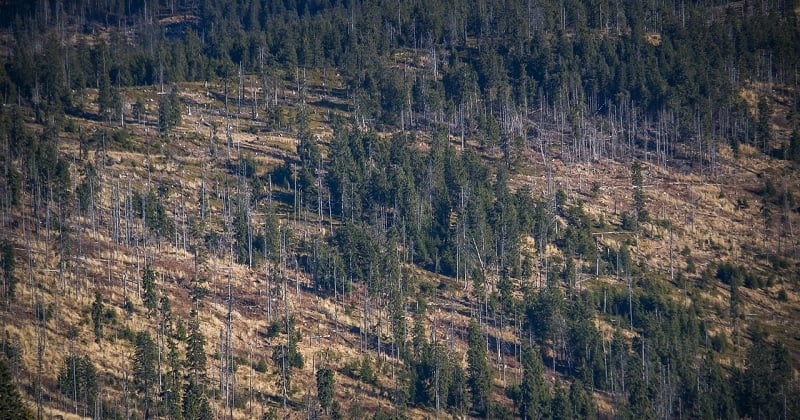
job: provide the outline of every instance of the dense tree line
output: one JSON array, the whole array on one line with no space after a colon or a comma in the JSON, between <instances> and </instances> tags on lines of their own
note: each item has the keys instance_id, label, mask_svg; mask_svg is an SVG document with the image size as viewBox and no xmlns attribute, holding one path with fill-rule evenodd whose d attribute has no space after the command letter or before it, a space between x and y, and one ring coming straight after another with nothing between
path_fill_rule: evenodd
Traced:
<instances>
[{"instance_id":1,"label":"dense tree line","mask_svg":"<svg viewBox=\"0 0 800 420\"><path fill-rule=\"evenodd\" d=\"M46 116L85 109L80 93L87 87L99 89L99 112L104 119L122 119L119 89L124 86L159 85L215 79L233 80L238 70L272 79L278 68L337 68L346 80L350 104L357 119L370 118L395 127L417 121L447 121L455 131L481 131L488 145L512 144L516 136L530 137L523 125L535 107L573 137L559 146L576 160L605 156L616 158L634 151L631 146L643 146L669 158L687 157L678 145L694 139L691 149L703 156L714 151L701 143L705 134L717 134L769 150L772 133L749 115L735 92L747 81L787 81L798 63L796 17L790 2L737 4L721 2L717 5L596 1L542 2L535 4L454 1L428 3L388 1L345 3L323 1L277 2L242 0L204 2L174 1L107 2L101 7L90 7L88 2L31 3L12 2L4 6L2 23L14 32L13 60L5 60L0 76L0 93L5 104L24 100ZM586 122L596 116L607 120L628 133L617 141L601 144ZM406 73L396 66L420 66L409 61L397 63L396 53L410 49L427 54L426 70ZM107 24L111 35L94 46L82 41L65 45L64 38L75 33L89 33ZM160 114L163 130L169 127L176 118ZM646 129L665 130L671 130L653 138ZM132 39L123 33L130 28L136 36ZM180 15L178 21L163 18Z\"/></svg>"}]
</instances>

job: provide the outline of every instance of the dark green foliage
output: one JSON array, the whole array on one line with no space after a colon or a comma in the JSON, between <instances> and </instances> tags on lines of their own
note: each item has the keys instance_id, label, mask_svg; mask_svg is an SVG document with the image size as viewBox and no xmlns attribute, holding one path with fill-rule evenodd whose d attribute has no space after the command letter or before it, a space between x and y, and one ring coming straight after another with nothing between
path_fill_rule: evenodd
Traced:
<instances>
[{"instance_id":1,"label":"dark green foliage","mask_svg":"<svg viewBox=\"0 0 800 420\"><path fill-rule=\"evenodd\" d=\"M94 412L95 400L98 394L98 382L96 369L89 357L80 355L71 355L66 357L58 375L58 387L59 391L77 403L80 403L84 413L89 413Z\"/></svg>"},{"instance_id":2,"label":"dark green foliage","mask_svg":"<svg viewBox=\"0 0 800 420\"><path fill-rule=\"evenodd\" d=\"M93 165L87 163L85 170L85 176L81 183L76 187L75 192L79 201L79 206L82 211L86 211L90 209L90 207L94 206L94 201L101 191L101 186L98 180L98 175Z\"/></svg>"},{"instance_id":3,"label":"dark green foliage","mask_svg":"<svg viewBox=\"0 0 800 420\"><path fill-rule=\"evenodd\" d=\"M520 418L525 419L533 419L546 417L550 410L550 402L551 400L544 376L544 370L538 349L524 345L522 351L522 360L523 374L522 381L520 385L519 399L516 403L518 408Z\"/></svg>"},{"instance_id":4,"label":"dark green foliage","mask_svg":"<svg viewBox=\"0 0 800 420\"><path fill-rule=\"evenodd\" d=\"M595 401L590 390L586 388L580 380L576 380L570 385L569 394L569 402L573 413L576 418L591 420L597 418L597 409Z\"/></svg>"},{"instance_id":5,"label":"dark green foliage","mask_svg":"<svg viewBox=\"0 0 800 420\"><path fill-rule=\"evenodd\" d=\"M163 135L166 134L181 123L181 106L178 89L177 85L173 85L168 94L164 94L160 96L158 106L158 124L159 130Z\"/></svg>"},{"instance_id":6,"label":"dark green foliage","mask_svg":"<svg viewBox=\"0 0 800 420\"><path fill-rule=\"evenodd\" d=\"M330 409L335 393L335 388L334 371L329 368L321 368L316 372L317 395L320 405L326 412Z\"/></svg>"},{"instance_id":7,"label":"dark green foliage","mask_svg":"<svg viewBox=\"0 0 800 420\"><path fill-rule=\"evenodd\" d=\"M298 350L298 344L301 338L300 332L295 329L295 321L292 316L284 322L288 330L283 331L287 334L287 340L278 345L274 346L272 354L272 360L278 371L277 379L278 385L286 390L287 394L291 394L293 390L291 381L292 373L292 369L297 368L302 369L304 365L304 360L302 355Z\"/></svg>"},{"instance_id":8,"label":"dark green foliage","mask_svg":"<svg viewBox=\"0 0 800 420\"><path fill-rule=\"evenodd\" d=\"M362 381L367 384L374 385L378 384L377 374L374 370L371 359L368 356L361 359L361 364L359 368L359 376Z\"/></svg>"},{"instance_id":9,"label":"dark green foliage","mask_svg":"<svg viewBox=\"0 0 800 420\"><path fill-rule=\"evenodd\" d=\"M470 395L471 410L479 417L485 417L489 414L490 404L491 404L490 397L492 381L491 374L488 364L485 339L476 321L472 320L469 327L468 338L468 346L467 361L468 371L467 386L469 387Z\"/></svg>"},{"instance_id":10,"label":"dark green foliage","mask_svg":"<svg viewBox=\"0 0 800 420\"><path fill-rule=\"evenodd\" d=\"M345 293L350 290L350 283L341 257L337 249L330 246L320 238L315 238L312 247L312 253L307 257L306 269L312 276L313 283L316 290L324 294Z\"/></svg>"},{"instance_id":11,"label":"dark green foliage","mask_svg":"<svg viewBox=\"0 0 800 420\"><path fill-rule=\"evenodd\" d=\"M171 419L180 420L183 418L182 407L182 400L183 364L178 349L177 345L172 337L167 337L167 347L168 351L166 361L167 370L163 380L161 392L162 403Z\"/></svg>"},{"instance_id":12,"label":"dark green foliage","mask_svg":"<svg viewBox=\"0 0 800 420\"><path fill-rule=\"evenodd\" d=\"M795 128L792 132L787 150L787 154L786 158L796 163L800 163L800 129Z\"/></svg>"},{"instance_id":13,"label":"dark green foliage","mask_svg":"<svg viewBox=\"0 0 800 420\"><path fill-rule=\"evenodd\" d=\"M418 406L429 407L433 405L435 401L435 383L436 367L437 361L427 337L424 322L425 302L420 302L419 309L415 314L412 341L412 346L409 353L409 359L408 363L410 372L409 391L410 402Z\"/></svg>"},{"instance_id":14,"label":"dark green foliage","mask_svg":"<svg viewBox=\"0 0 800 420\"><path fill-rule=\"evenodd\" d=\"M118 116L121 108L121 98L118 87L113 85L108 72L102 70L99 75L98 97L97 100L99 112L106 120L111 120L112 116ZM105 42L101 42L98 47L100 54L105 55L107 54ZM103 57L104 61L107 57Z\"/></svg>"},{"instance_id":15,"label":"dark green foliage","mask_svg":"<svg viewBox=\"0 0 800 420\"><path fill-rule=\"evenodd\" d=\"M234 249L237 257L236 261L241 264L249 264L251 253L252 233L249 221L249 212L245 209L238 209L235 213L233 219L233 233L235 242Z\"/></svg>"},{"instance_id":16,"label":"dark green foliage","mask_svg":"<svg viewBox=\"0 0 800 420\"><path fill-rule=\"evenodd\" d=\"M161 189L158 196L152 189L143 197L138 193L134 193L133 206L147 227L160 238L173 238L175 231L175 227L173 221L168 215L163 202L164 197L161 193L166 191Z\"/></svg>"},{"instance_id":17,"label":"dark green foliage","mask_svg":"<svg viewBox=\"0 0 800 420\"><path fill-rule=\"evenodd\" d=\"M731 378L723 374L722 368L714 360L714 356L710 353L705 355L697 380L698 387L696 395L691 395L698 400L693 403L692 407L694 411L693 417L700 418L738 418L736 403L734 397L735 383L732 383Z\"/></svg>"},{"instance_id":18,"label":"dark green foliage","mask_svg":"<svg viewBox=\"0 0 800 420\"><path fill-rule=\"evenodd\" d=\"M575 418L575 413L567 392L562 385L556 385L554 395L551 403L550 410L553 420L569 420Z\"/></svg>"},{"instance_id":19,"label":"dark green foliage","mask_svg":"<svg viewBox=\"0 0 800 420\"><path fill-rule=\"evenodd\" d=\"M633 201L634 211L636 215L636 221L640 222L644 222L648 220L649 216L645 206L645 197L642 171L643 167L639 161L635 161L631 167L631 181L633 188Z\"/></svg>"},{"instance_id":20,"label":"dark green foliage","mask_svg":"<svg viewBox=\"0 0 800 420\"><path fill-rule=\"evenodd\" d=\"M15 207L19 205L20 201L21 183L21 174L12 166L8 168L8 172L6 176L6 182L10 193L11 205Z\"/></svg>"},{"instance_id":21,"label":"dark green foliage","mask_svg":"<svg viewBox=\"0 0 800 420\"><path fill-rule=\"evenodd\" d=\"M92 304L91 309L91 315L95 340L98 343L100 343L103 337L103 324L104 306L102 296L98 290L95 294L95 299Z\"/></svg>"},{"instance_id":22,"label":"dark green foliage","mask_svg":"<svg viewBox=\"0 0 800 420\"><path fill-rule=\"evenodd\" d=\"M2 269L4 296L9 301L13 301L15 298L15 292L17 281L15 274L14 244L10 241L3 241L0 250L0 261L2 264Z\"/></svg>"},{"instance_id":23,"label":"dark green foliage","mask_svg":"<svg viewBox=\"0 0 800 420\"><path fill-rule=\"evenodd\" d=\"M18 419L25 420L34 418L33 414L23 401L15 384L14 379L5 358L0 358L0 417L8 419Z\"/></svg>"},{"instance_id":24,"label":"dark green foliage","mask_svg":"<svg viewBox=\"0 0 800 420\"><path fill-rule=\"evenodd\" d=\"M182 415L186 419L210 420L214 417L208 399L205 395L203 386L191 379L190 378L184 390Z\"/></svg>"},{"instance_id":25,"label":"dark green foliage","mask_svg":"<svg viewBox=\"0 0 800 420\"><path fill-rule=\"evenodd\" d=\"M756 334L752 345L747 353L747 362L746 367L735 374L736 400L739 414L759 419L779 418L783 416L786 400L793 398L790 394L790 383L792 368L788 349L780 342L770 344L762 334Z\"/></svg>"},{"instance_id":26,"label":"dark green foliage","mask_svg":"<svg viewBox=\"0 0 800 420\"><path fill-rule=\"evenodd\" d=\"M188 326L189 332L186 343L186 368L191 382L198 386L205 381L207 356L205 350L206 339L200 330L199 317L198 313L193 309L190 314L190 318Z\"/></svg>"},{"instance_id":27,"label":"dark green foliage","mask_svg":"<svg viewBox=\"0 0 800 420\"><path fill-rule=\"evenodd\" d=\"M143 416L146 418L155 415L155 386L158 382L156 367L158 360L158 350L155 343L149 333L143 331L136 334L133 364L133 376L135 388L141 399L143 410Z\"/></svg>"},{"instance_id":28,"label":"dark green foliage","mask_svg":"<svg viewBox=\"0 0 800 420\"><path fill-rule=\"evenodd\" d=\"M526 301L528 305L526 309L526 318L528 327L533 331L536 341L543 345L548 340L550 340L562 318L562 311L563 293L557 287L549 287L534 296L530 296Z\"/></svg>"},{"instance_id":29,"label":"dark green foliage","mask_svg":"<svg viewBox=\"0 0 800 420\"><path fill-rule=\"evenodd\" d=\"M156 310L158 301L157 302L156 289L156 276L152 269L151 269L149 265L145 267L142 277L142 287L143 291L142 296L142 300L145 308L146 308L148 317Z\"/></svg>"}]
</instances>

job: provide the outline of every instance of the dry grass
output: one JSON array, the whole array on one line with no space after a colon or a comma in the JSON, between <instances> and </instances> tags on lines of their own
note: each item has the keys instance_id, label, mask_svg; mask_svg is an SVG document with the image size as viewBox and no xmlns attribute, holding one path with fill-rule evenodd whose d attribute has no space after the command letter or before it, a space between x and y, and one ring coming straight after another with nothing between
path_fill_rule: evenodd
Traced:
<instances>
[{"instance_id":1,"label":"dry grass","mask_svg":"<svg viewBox=\"0 0 800 420\"><path fill-rule=\"evenodd\" d=\"M102 175L104 187L97 203L97 232L92 229L90 217L72 218L74 258L67 263L63 281L53 269L59 265L57 249L40 226L38 235L32 232L34 216L26 214L24 227L8 233L17 243L18 272L26 273L29 247L35 287L31 288L26 274L20 284L17 302L6 316L5 331L20 340L24 383L37 368L37 339L31 302L35 298L53 309L54 317L45 325L43 369L49 393L60 398L54 386L60 366L69 350L90 355L107 383L113 383L105 399L119 403L124 375L130 376L132 345L120 336L126 331L155 331L156 320L145 315L137 291L145 261L157 272L159 292L171 297L175 317L185 323L193 305L188 296L189 282L195 277L194 256L165 239L146 248L115 244L110 231L114 192L142 191L160 184L171 186L164 202L169 214L181 203L192 217L199 215L200 178L205 179L211 215L207 228L222 233L222 190L217 182L226 178L227 147L224 139L216 142L216 157L209 154L210 121L218 124L217 137L225 138L225 117L210 111L222 107L219 101L203 92L221 92L220 86L184 85L181 96L196 107L166 142L157 139L153 117L158 93L144 89L127 90L126 98L142 97L148 107L149 125L127 124L132 138L147 138L151 147L150 157L140 143L133 151L112 147ZM636 261L644 261L657 274L653 281L669 281L672 270L682 270L688 262L680 250L689 248L698 273L688 275L689 291L675 288L674 300L684 305L701 302L712 334L735 335L729 321L723 320L729 304L729 291L717 284L701 290L693 287L703 269L728 260L760 272L769 272L766 250L777 250L782 227L773 225L763 236L758 193L767 176L781 181L795 197L800 196L800 178L783 162L764 158L760 152L742 144L739 159L734 159L730 150L722 146L716 176L701 177L645 163L645 191L652 222L643 224L640 232L600 236L599 243L616 250L627 241ZM336 395L345 411L357 404L369 412L389 410L393 357L370 350L362 353L357 329L365 325L360 289L337 301L307 291L311 279L287 269L286 301L303 338L299 346L307 365L293 373L294 403L302 403L305 393L315 394L315 367L325 364L339 370L347 363L369 356L376 368L380 387L367 386L338 373ZM273 402L253 402L256 416L279 400L278 373L270 360L273 347L286 337L266 337L264 268L231 264L231 258L209 255L198 267L209 293L199 308L209 356L219 352L221 331L226 331L228 315L228 280L234 298L231 311L233 355L244 361L268 360L268 372L258 373L244 363L237 372L238 388L245 396L251 384L257 395L270 397ZM547 195L547 169L552 169L554 187L564 189L571 203L581 200L589 217L606 222L603 231L619 230L620 215L632 208L629 164L604 160L590 164L568 165L561 161L539 162L536 154L529 156L529 165L510 179L511 189L529 188L535 200ZM427 315L429 334L445 341L454 355L466 353L465 333L476 303L472 301L471 281L444 279L413 266L403 269L421 281L448 286L433 297ZM770 289L742 290L743 310L747 315L738 330L757 319L781 337L794 338L798 330L798 291L793 282L779 282ZM253 156L263 172L295 154L296 138L286 133L245 131L255 123L244 115L232 125L233 158L241 151ZM116 323L107 327L102 347L94 342L89 311L95 289L102 292L108 306L117 311ZM312 128L324 143L333 135L323 117L327 109L313 107ZM506 365L506 384L515 382L518 365L511 356L491 354L490 362ZM370 319L366 330L390 337L388 313L378 313ZM318 228L283 218L281 222L302 239ZM487 333L510 343L517 342L511 329L488 326ZM608 340L619 327L599 318L594 323ZM124 302L123 279L136 310L128 320L122 308ZM610 395L595 394L602 413L610 414L614 406ZM220 358L209 358L208 374L212 385L218 377ZM64 153L78 156L75 136L62 140ZM603 276L580 287L617 284L615 276ZM309 74L309 80L326 80L332 89L341 82L331 75ZM529 236L523 245L523 251L535 256L539 245ZM545 251L550 260L563 258L560 250L549 243ZM743 90L742 97L753 107L758 99L754 90ZM100 123L78 121L86 130L112 128ZM782 287L788 291L788 301L780 304L774 298ZM413 409L407 414L415 418L432 416L432 412ZM532 282L541 286L546 275L539 266ZM234 410L234 418L252 418L248 408ZM137 219L131 228L137 239L145 236ZM284 311L282 295L274 303L280 315ZM277 409L292 419L303 412ZM66 333L74 325L77 339L71 340ZM798 227L798 215L792 212L788 219ZM215 411L220 414L224 403L214 400ZM620 331L629 339L636 333L624 328ZM594 182L600 187L596 197L590 193ZM56 416L60 404L47 408ZM740 199L750 204L746 209L738 206ZM739 352L745 343L732 343ZM284 94L294 101L286 85ZM294 279L300 278L299 294ZM190 245L203 238L191 238ZM416 59L424 66L424 56Z\"/></svg>"}]
</instances>

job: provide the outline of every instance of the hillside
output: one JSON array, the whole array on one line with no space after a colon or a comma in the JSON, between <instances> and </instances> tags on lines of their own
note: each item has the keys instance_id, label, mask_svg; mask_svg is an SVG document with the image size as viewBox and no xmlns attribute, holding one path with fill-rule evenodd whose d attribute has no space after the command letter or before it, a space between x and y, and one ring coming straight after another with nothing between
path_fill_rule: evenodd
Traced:
<instances>
[{"instance_id":1,"label":"hillside","mask_svg":"<svg viewBox=\"0 0 800 420\"><path fill-rule=\"evenodd\" d=\"M537 5L381 1L347 4L242 1L196 2L108 2L104 9L77 2L35 4L0 1L0 147L4 175L0 181L3 360L16 386L32 417L95 418L423 418L440 417L535 418L792 418L800 416L800 255L795 230L800 218L800 139L797 110L800 97L794 78L800 29L793 4L640 5L636 2L543 2Z\"/></svg>"}]
</instances>

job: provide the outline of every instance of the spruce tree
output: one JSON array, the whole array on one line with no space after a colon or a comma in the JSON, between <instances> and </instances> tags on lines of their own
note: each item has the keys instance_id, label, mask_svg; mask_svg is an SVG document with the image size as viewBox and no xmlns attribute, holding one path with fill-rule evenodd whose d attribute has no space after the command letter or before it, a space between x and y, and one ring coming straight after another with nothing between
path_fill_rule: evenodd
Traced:
<instances>
[{"instance_id":1,"label":"spruce tree","mask_svg":"<svg viewBox=\"0 0 800 420\"><path fill-rule=\"evenodd\" d=\"M13 243L9 241L4 241L0 250L0 258L2 261L3 280L4 286L5 296L8 301L13 301L15 297L15 291L17 280L14 274L15 267L14 252L13 254L14 247Z\"/></svg>"},{"instance_id":2,"label":"spruce tree","mask_svg":"<svg viewBox=\"0 0 800 420\"><path fill-rule=\"evenodd\" d=\"M206 341L199 327L199 316L195 309L190 312L189 331L186 347L186 364L190 380L199 384L205 382L206 368L206 358L205 347Z\"/></svg>"},{"instance_id":3,"label":"spruce tree","mask_svg":"<svg viewBox=\"0 0 800 420\"><path fill-rule=\"evenodd\" d=\"M95 299L92 305L91 310L91 314L93 325L93 329L95 337L95 341L99 344L103 337L103 320L104 306L102 300L102 296L100 292L96 290L95 295Z\"/></svg>"},{"instance_id":4,"label":"spruce tree","mask_svg":"<svg viewBox=\"0 0 800 420\"><path fill-rule=\"evenodd\" d=\"M490 403L490 396L492 380L487 360L486 344L483 335L477 322L473 319L469 325L468 340L469 347L467 355L468 371L468 378L467 382L470 392L471 407L473 412L479 417L485 418L489 415Z\"/></svg>"},{"instance_id":5,"label":"spruce tree","mask_svg":"<svg viewBox=\"0 0 800 420\"><path fill-rule=\"evenodd\" d=\"M143 414L145 418L149 418L155 414L153 406L153 389L157 381L156 363L158 355L158 351L155 343L149 333L142 331L137 334L135 340L135 348L133 368L134 383L137 391L141 397L144 410Z\"/></svg>"},{"instance_id":6,"label":"spruce tree","mask_svg":"<svg viewBox=\"0 0 800 420\"><path fill-rule=\"evenodd\" d=\"M544 377L544 368L538 350L526 344L522 350L523 377L520 386L520 395L519 414L522 419L534 419L546 416L550 403L549 392Z\"/></svg>"},{"instance_id":7,"label":"spruce tree","mask_svg":"<svg viewBox=\"0 0 800 420\"><path fill-rule=\"evenodd\" d=\"M210 405L205 394L206 369L207 359L205 351L205 347L206 341L200 329L198 312L193 309L190 314L190 320L188 326L189 332L186 345L186 358L187 378L183 398L183 417L187 419L212 419Z\"/></svg>"},{"instance_id":8,"label":"spruce tree","mask_svg":"<svg viewBox=\"0 0 800 420\"><path fill-rule=\"evenodd\" d=\"M645 208L645 197L643 189L643 182L642 165L636 160L631 167L631 178L633 189L633 194L634 210L636 214L636 220L639 222L644 222L648 220L649 216L647 211Z\"/></svg>"},{"instance_id":9,"label":"spruce tree","mask_svg":"<svg viewBox=\"0 0 800 420\"><path fill-rule=\"evenodd\" d=\"M98 385L96 368L90 359L86 356L74 355L66 357L58 375L58 388L60 392L75 401L75 411L77 415L78 402L82 403L84 409L84 413L93 409L98 391Z\"/></svg>"},{"instance_id":10,"label":"spruce tree","mask_svg":"<svg viewBox=\"0 0 800 420\"><path fill-rule=\"evenodd\" d=\"M156 279L155 274L149 266L146 266L142 279L143 294L142 299L147 312L148 318L156 309L158 303L155 290L155 281Z\"/></svg>"},{"instance_id":11,"label":"spruce tree","mask_svg":"<svg viewBox=\"0 0 800 420\"><path fill-rule=\"evenodd\" d=\"M329 410L335 394L334 387L335 389L334 371L329 368L321 368L316 372L317 391L317 395L320 405L325 410L326 414Z\"/></svg>"},{"instance_id":12,"label":"spruce tree","mask_svg":"<svg viewBox=\"0 0 800 420\"><path fill-rule=\"evenodd\" d=\"M33 419L33 415L24 403L14 382L11 372L8 367L4 358L0 358L0 418L9 419Z\"/></svg>"}]
</instances>

